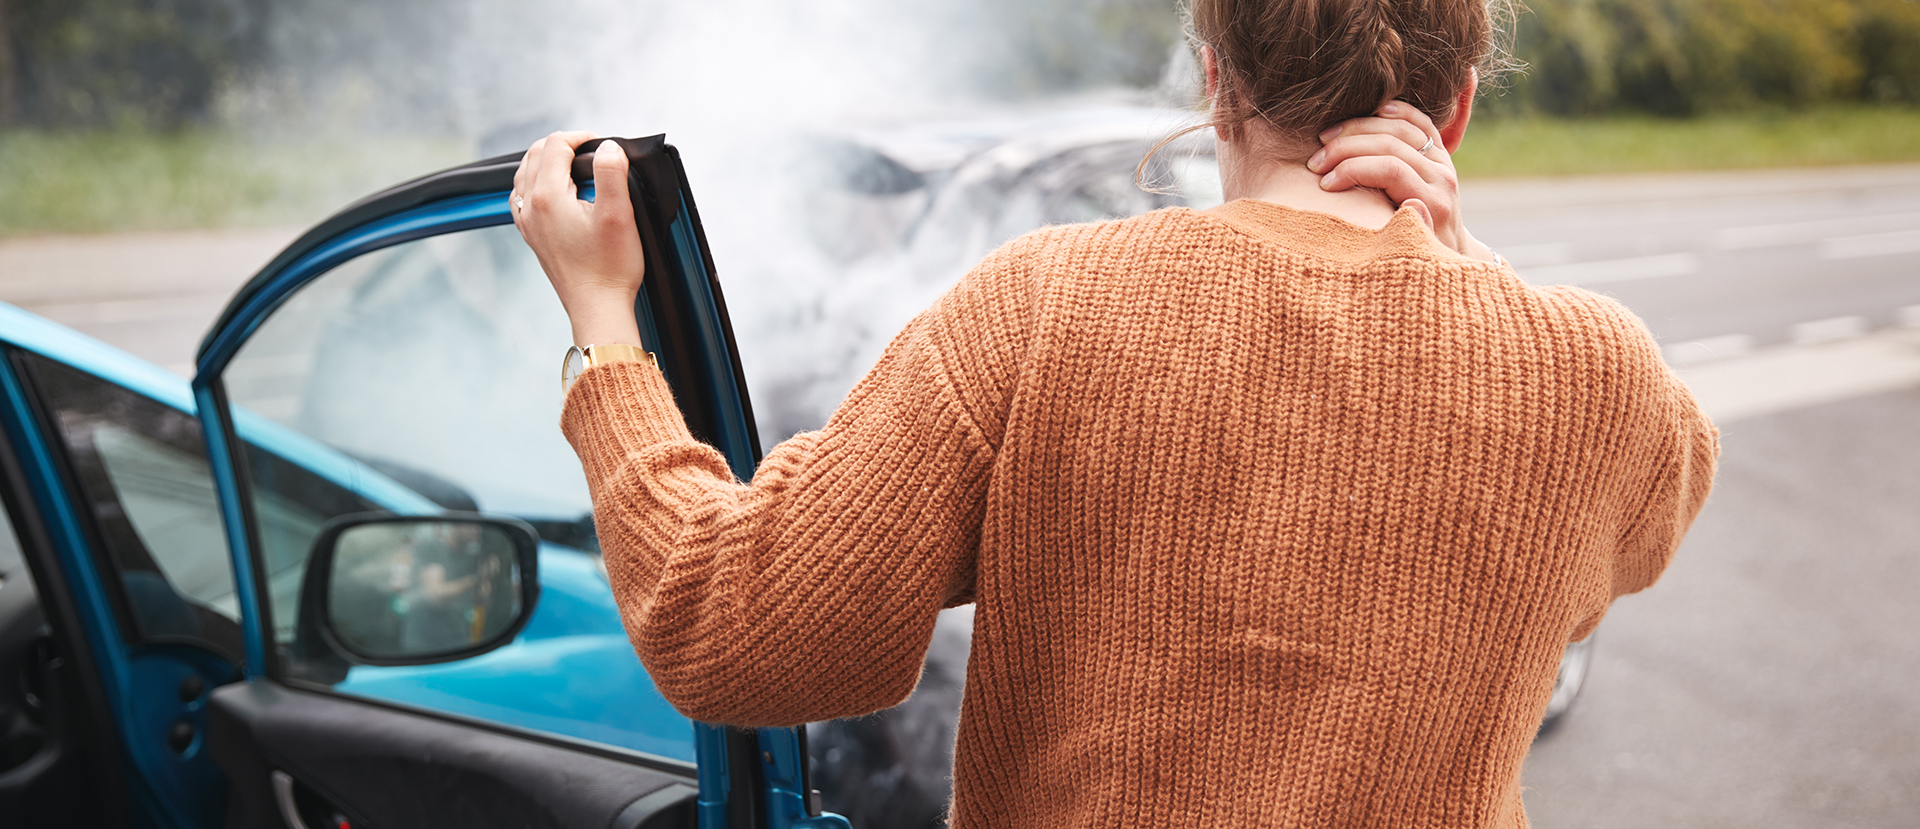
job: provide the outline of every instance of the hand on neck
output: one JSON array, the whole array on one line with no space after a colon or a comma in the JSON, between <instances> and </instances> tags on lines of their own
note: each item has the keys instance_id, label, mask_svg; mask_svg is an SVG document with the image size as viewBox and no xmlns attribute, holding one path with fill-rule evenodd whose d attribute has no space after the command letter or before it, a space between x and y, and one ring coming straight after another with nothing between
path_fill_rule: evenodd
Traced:
<instances>
[{"instance_id":1,"label":"hand on neck","mask_svg":"<svg viewBox=\"0 0 1920 829\"><path fill-rule=\"evenodd\" d=\"M1249 198L1297 209L1328 214L1365 228L1377 229L1390 222L1396 206L1380 191L1362 188L1330 193L1320 187L1321 176L1306 168L1305 161L1315 148L1292 146L1255 121L1232 130L1234 137L1217 137L1223 190L1226 201Z\"/></svg>"}]
</instances>

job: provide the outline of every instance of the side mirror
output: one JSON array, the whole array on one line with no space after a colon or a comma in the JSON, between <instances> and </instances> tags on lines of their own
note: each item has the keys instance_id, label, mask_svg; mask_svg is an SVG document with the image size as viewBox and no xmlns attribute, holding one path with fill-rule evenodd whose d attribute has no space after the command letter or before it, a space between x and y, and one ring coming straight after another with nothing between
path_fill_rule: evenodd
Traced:
<instances>
[{"instance_id":1,"label":"side mirror","mask_svg":"<svg viewBox=\"0 0 1920 829\"><path fill-rule=\"evenodd\" d=\"M388 666L431 664L458 660L490 651L510 641L530 619L538 597L537 536L531 527L518 520L459 513L426 516L363 513L340 516L323 526L312 549L303 583L299 618L300 639L318 639L347 663Z\"/></svg>"}]
</instances>

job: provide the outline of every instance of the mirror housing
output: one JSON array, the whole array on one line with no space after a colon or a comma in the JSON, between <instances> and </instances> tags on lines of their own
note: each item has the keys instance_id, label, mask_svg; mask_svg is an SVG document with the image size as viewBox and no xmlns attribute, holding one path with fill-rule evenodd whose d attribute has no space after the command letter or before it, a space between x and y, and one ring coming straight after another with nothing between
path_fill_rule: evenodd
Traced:
<instances>
[{"instance_id":1,"label":"mirror housing","mask_svg":"<svg viewBox=\"0 0 1920 829\"><path fill-rule=\"evenodd\" d=\"M467 513L405 515L378 512L342 515L324 524L313 545L303 581L295 646L312 654L320 644L335 657L333 676L302 677L330 684L344 678L346 666L355 664L385 666L437 664L472 657L495 649L512 640L530 619L538 598L538 537L530 526L518 520Z\"/></svg>"}]
</instances>

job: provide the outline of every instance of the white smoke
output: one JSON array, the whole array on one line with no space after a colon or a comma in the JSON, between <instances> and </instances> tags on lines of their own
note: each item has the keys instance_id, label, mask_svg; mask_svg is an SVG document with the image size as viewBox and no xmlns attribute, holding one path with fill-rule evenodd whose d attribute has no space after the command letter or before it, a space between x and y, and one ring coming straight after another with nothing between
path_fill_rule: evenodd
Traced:
<instances>
[{"instance_id":1,"label":"white smoke","mask_svg":"<svg viewBox=\"0 0 1920 829\"><path fill-rule=\"evenodd\" d=\"M1073 25L1063 41L1094 57L1139 48L1140 27L1114 33L1105 47L1088 21L1102 8L1161 7L1161 29L1175 31L1171 4L1158 0L1019 3L1008 0L809 0L704 0L698 3L657 0L422 0L401 4L356 0L309 0L276 22L270 40L280 72L253 85L299 105L282 109L280 120L313 128L452 130L472 142L476 156L515 151L553 129L583 129L606 135L664 134L682 150L729 304L763 435L769 442L820 423L894 333L963 270L967 262L925 263L904 271L900 261L825 255L818 228L805 223L810 183L800 174L806 137L843 135L874 126L956 118L1008 108L1020 94L1044 86L1047 67L1061 62L1029 24ZM1158 66L1167 50L1155 44L1149 60Z\"/></svg>"}]
</instances>

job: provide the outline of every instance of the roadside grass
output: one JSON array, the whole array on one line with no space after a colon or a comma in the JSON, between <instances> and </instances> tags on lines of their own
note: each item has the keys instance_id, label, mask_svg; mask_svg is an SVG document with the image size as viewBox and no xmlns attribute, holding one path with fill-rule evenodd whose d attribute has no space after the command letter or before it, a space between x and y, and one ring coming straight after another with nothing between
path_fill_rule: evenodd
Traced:
<instances>
[{"instance_id":1,"label":"roadside grass","mask_svg":"<svg viewBox=\"0 0 1920 829\"><path fill-rule=\"evenodd\" d=\"M253 141L208 130L189 130L160 134L125 131L80 133L0 132L0 237L52 233L78 233L313 224L352 200L388 185L469 159L464 142L426 138L309 137L278 141Z\"/></svg>"},{"instance_id":2,"label":"roadside grass","mask_svg":"<svg viewBox=\"0 0 1920 829\"><path fill-rule=\"evenodd\" d=\"M471 148L459 140L418 137L312 136L260 141L204 129L155 134L121 130L74 134L0 130L0 237L38 234L308 225L376 189L473 158ZM1490 115L1476 119L1456 162L1464 178L1579 175L1920 162L1920 108L1832 107L1804 111L1730 114L1691 119L1619 118L1569 120Z\"/></svg>"},{"instance_id":3,"label":"roadside grass","mask_svg":"<svg viewBox=\"0 0 1920 829\"><path fill-rule=\"evenodd\" d=\"M1684 120L1637 117L1574 120L1516 117L1475 118L1455 160L1462 178L1580 175L1799 167L1920 162L1920 107L1824 107L1800 112L1758 112L1716 115Z\"/></svg>"}]
</instances>

